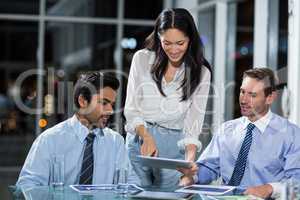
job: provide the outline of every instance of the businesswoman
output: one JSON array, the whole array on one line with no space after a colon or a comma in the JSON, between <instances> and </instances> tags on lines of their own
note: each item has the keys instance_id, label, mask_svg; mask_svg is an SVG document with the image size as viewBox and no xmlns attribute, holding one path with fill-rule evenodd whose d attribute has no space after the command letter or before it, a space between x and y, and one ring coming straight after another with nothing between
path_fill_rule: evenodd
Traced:
<instances>
[{"instance_id":1,"label":"businesswoman","mask_svg":"<svg viewBox=\"0 0 300 200\"><path fill-rule=\"evenodd\" d=\"M179 182L180 173L176 170L158 169L142 166L136 156L139 155L156 156L175 159L183 159L194 162L197 150L200 150L201 144L198 137L201 132L205 112L211 77L211 71L209 63L205 59L203 53L203 45L191 14L185 9L177 8L163 10L156 20L155 26L153 31L146 39L145 44L145 48L136 52L133 58L128 79L127 93L124 113L127 121L125 128L127 132L127 138L126 140L131 163L140 181L142 186L148 186L155 185L161 187L167 187L177 185Z\"/></svg>"}]
</instances>

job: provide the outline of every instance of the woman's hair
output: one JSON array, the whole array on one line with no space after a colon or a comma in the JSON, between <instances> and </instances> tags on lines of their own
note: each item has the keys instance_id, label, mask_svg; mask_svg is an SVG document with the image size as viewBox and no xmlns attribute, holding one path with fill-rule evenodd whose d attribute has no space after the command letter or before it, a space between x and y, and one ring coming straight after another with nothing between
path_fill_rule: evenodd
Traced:
<instances>
[{"instance_id":1,"label":"woman's hair","mask_svg":"<svg viewBox=\"0 0 300 200\"><path fill-rule=\"evenodd\" d=\"M159 36L171 28L175 28L179 30L185 34L189 38L189 42L187 50L183 57L183 61L185 64L185 71L184 78L181 84L180 88L182 88L183 93L181 99L183 101L187 100L193 93L199 84L201 75L201 69L203 65L210 70L212 69L209 64L206 60L203 55L203 44L201 40L195 25L193 18L189 12L185 9L179 8L172 9L167 9L163 10L156 20L154 29L152 33L146 38L145 43L145 47L149 50L156 52L156 58L153 65L152 64L151 73L152 77L156 84L160 92L163 96L167 96L163 92L161 83L164 75L167 69L168 58L163 49L161 44Z\"/></svg>"}]
</instances>

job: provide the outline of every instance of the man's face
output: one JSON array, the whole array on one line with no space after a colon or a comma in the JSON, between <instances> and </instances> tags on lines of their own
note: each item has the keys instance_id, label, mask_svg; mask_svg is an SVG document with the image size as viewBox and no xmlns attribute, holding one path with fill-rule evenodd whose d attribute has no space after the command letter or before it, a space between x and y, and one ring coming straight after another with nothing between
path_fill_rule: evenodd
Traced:
<instances>
[{"instance_id":1,"label":"man's face","mask_svg":"<svg viewBox=\"0 0 300 200\"><path fill-rule=\"evenodd\" d=\"M104 128L107 124L107 122L110 117L113 113L113 106L115 102L116 96L117 95L116 91L109 87L104 87L106 88L100 89L98 94L94 94L91 99L90 104L88 104L86 108L84 108L85 117L89 122L90 124L100 128Z\"/></svg>"},{"instance_id":2,"label":"man's face","mask_svg":"<svg viewBox=\"0 0 300 200\"><path fill-rule=\"evenodd\" d=\"M265 87L264 82L249 77L245 77L240 88L240 94L239 98L241 113L243 116L248 117L250 121L255 121L260 118L268 112L268 110L274 99L274 94L271 94L267 96L266 97L264 91Z\"/></svg>"}]
</instances>

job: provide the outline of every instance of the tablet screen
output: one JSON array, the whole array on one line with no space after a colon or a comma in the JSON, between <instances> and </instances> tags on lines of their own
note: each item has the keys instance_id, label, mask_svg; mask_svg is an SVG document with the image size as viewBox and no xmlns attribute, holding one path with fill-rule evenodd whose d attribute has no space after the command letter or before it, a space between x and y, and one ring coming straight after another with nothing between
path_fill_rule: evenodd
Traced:
<instances>
[{"instance_id":1,"label":"tablet screen","mask_svg":"<svg viewBox=\"0 0 300 200\"><path fill-rule=\"evenodd\" d=\"M170 192L166 192L148 191L143 191L141 192L136 194L129 197L136 198L154 199L169 199L169 200L187 199L191 198L193 194L189 193L182 193Z\"/></svg>"},{"instance_id":2,"label":"tablet screen","mask_svg":"<svg viewBox=\"0 0 300 200\"><path fill-rule=\"evenodd\" d=\"M155 157L143 156L139 155L136 157L140 160L138 161L143 165L156 168L175 169L182 167L183 168L190 168L192 165L192 163L185 160L173 159L159 157Z\"/></svg>"},{"instance_id":3,"label":"tablet screen","mask_svg":"<svg viewBox=\"0 0 300 200\"><path fill-rule=\"evenodd\" d=\"M177 190L175 191L178 192L184 192L195 193L211 195L222 195L230 192L234 190L237 187L232 186L228 186L220 185L221 186L215 185L192 185L190 186L184 187Z\"/></svg>"}]
</instances>

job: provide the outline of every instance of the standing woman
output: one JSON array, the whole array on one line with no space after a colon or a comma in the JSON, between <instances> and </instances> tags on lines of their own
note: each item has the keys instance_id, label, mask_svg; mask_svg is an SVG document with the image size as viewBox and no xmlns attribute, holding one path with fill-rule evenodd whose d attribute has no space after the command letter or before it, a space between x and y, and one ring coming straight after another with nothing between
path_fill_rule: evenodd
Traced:
<instances>
[{"instance_id":1,"label":"standing woman","mask_svg":"<svg viewBox=\"0 0 300 200\"><path fill-rule=\"evenodd\" d=\"M155 185L161 187L168 187L177 185L181 174L175 170L149 168L141 165L136 157L138 155L156 156L174 159L184 159L190 161L195 161L196 152L200 150L201 144L198 137L201 132L208 96L211 77L210 67L203 55L203 45L191 14L185 9L177 8L163 10L156 20L156 23L153 31L147 38L145 42L145 48L136 52L133 58L128 81L127 94L124 113L127 120L126 128L127 134L127 146L132 166L139 178L142 186L148 186Z\"/></svg>"}]
</instances>

